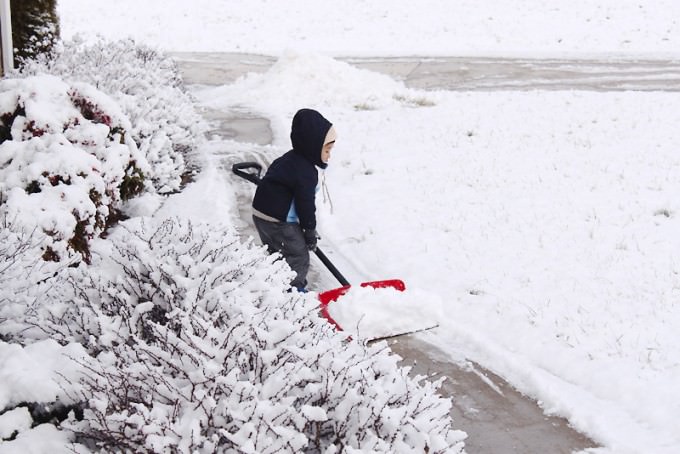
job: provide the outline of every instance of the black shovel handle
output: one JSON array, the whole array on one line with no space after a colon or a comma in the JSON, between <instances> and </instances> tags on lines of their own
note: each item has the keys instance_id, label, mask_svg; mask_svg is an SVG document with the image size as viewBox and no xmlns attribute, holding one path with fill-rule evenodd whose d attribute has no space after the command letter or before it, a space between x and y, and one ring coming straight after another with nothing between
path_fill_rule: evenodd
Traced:
<instances>
[{"instance_id":1,"label":"black shovel handle","mask_svg":"<svg viewBox=\"0 0 680 454\"><path fill-rule=\"evenodd\" d=\"M334 265L330 260L323 252L319 247L316 247L314 251L315 254L342 286L350 286L350 284L347 280Z\"/></svg>"},{"instance_id":2,"label":"black shovel handle","mask_svg":"<svg viewBox=\"0 0 680 454\"><path fill-rule=\"evenodd\" d=\"M232 166L232 171L237 175L257 185L258 185L261 180L262 167L259 163L255 162L243 162L241 163L237 163Z\"/></svg>"},{"instance_id":3,"label":"black shovel handle","mask_svg":"<svg viewBox=\"0 0 680 454\"><path fill-rule=\"evenodd\" d=\"M233 173L257 185L260 183L261 179L262 166L256 162L250 161L233 164L232 169ZM350 284L318 246L314 251L315 254L342 286L349 286Z\"/></svg>"}]
</instances>

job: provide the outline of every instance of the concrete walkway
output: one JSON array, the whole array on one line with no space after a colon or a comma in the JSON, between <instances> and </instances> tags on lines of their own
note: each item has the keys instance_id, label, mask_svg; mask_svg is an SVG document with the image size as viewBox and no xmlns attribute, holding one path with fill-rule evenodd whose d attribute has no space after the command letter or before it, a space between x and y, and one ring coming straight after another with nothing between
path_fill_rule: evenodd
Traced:
<instances>
[{"instance_id":1,"label":"concrete walkway","mask_svg":"<svg viewBox=\"0 0 680 454\"><path fill-rule=\"evenodd\" d=\"M412 88L454 90L563 90L567 89L603 91L680 91L680 60L664 60L611 58L607 60L457 57L441 58L419 57L400 57L396 58L338 58L357 67L386 74ZM216 53L174 53L175 57L188 84L225 84L248 72L262 73L268 70L277 60L273 57L250 54Z\"/></svg>"},{"instance_id":2,"label":"concrete walkway","mask_svg":"<svg viewBox=\"0 0 680 454\"><path fill-rule=\"evenodd\" d=\"M441 390L442 394L452 397L454 406L451 412L455 427L467 432L466 449L468 453L565 454L597 446L594 442L570 428L566 419L545 416L537 404L519 393L499 377L477 364L467 361L463 363L452 361L449 355L426 342L420 334L397 336L389 341L391 348L404 359L403 364L411 366L413 373L437 378L443 376L448 377ZM629 89L680 91L680 63L669 61L586 61L462 58L438 59L394 58L390 59L343 59L349 63L362 68L385 73L413 88L457 90L550 89L624 90ZM228 84L247 72L264 72L276 61L272 57L241 54L173 54L187 84L214 85ZM224 138L262 145L272 142L272 133L267 119L253 116L246 112L226 112L207 110L202 114L213 123L213 134ZM247 207L249 201L244 201L243 222L250 223Z\"/></svg>"},{"instance_id":3,"label":"concrete walkway","mask_svg":"<svg viewBox=\"0 0 680 454\"><path fill-rule=\"evenodd\" d=\"M412 367L412 374L426 375L432 379L447 377L440 390L443 395L452 397L453 407L450 412L456 428L467 432L466 449L467 453L537 454L567 454L597 446L593 441L572 429L564 418L545 415L536 402L519 393L500 377L472 361L452 362L448 354L423 340L423 335L414 334L397 337L389 341L392 350L403 358L402 364Z\"/></svg>"}]
</instances>

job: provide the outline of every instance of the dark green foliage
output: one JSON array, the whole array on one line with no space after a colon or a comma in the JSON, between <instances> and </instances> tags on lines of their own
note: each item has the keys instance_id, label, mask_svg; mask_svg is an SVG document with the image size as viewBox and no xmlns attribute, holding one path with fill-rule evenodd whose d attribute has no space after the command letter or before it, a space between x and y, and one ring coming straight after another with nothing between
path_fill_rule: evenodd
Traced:
<instances>
[{"instance_id":1,"label":"dark green foliage","mask_svg":"<svg viewBox=\"0 0 680 454\"><path fill-rule=\"evenodd\" d=\"M121 200L127 200L141 193L144 188L144 173L132 162L128 167L120 187Z\"/></svg>"},{"instance_id":2,"label":"dark green foliage","mask_svg":"<svg viewBox=\"0 0 680 454\"><path fill-rule=\"evenodd\" d=\"M92 187L89 192L89 197L96 207L100 207L102 204L102 195ZM105 219L102 219L102 216L98 214L95 221L95 228L99 229L103 229L105 226Z\"/></svg>"},{"instance_id":3,"label":"dark green foliage","mask_svg":"<svg viewBox=\"0 0 680 454\"><path fill-rule=\"evenodd\" d=\"M24 107L20 104L18 104L14 112L8 112L0 114L0 144L7 140L12 140L11 132L12 126L16 118L20 116L25 116L26 114Z\"/></svg>"},{"instance_id":4,"label":"dark green foliage","mask_svg":"<svg viewBox=\"0 0 680 454\"><path fill-rule=\"evenodd\" d=\"M14 65L19 68L25 60L34 59L40 55L52 55L54 46L60 37L59 21L57 14L57 0L10 0L11 10L12 35L14 51Z\"/></svg>"},{"instance_id":5,"label":"dark green foliage","mask_svg":"<svg viewBox=\"0 0 680 454\"><path fill-rule=\"evenodd\" d=\"M40 184L37 180L33 180L26 188L26 193L29 194L34 194L42 192L42 190L40 186Z\"/></svg>"},{"instance_id":6,"label":"dark green foliage","mask_svg":"<svg viewBox=\"0 0 680 454\"><path fill-rule=\"evenodd\" d=\"M87 232L87 228L90 222L86 219L77 222L74 232L74 236L67 241L71 249L81 254L83 261L89 265L91 261L90 242L92 235Z\"/></svg>"},{"instance_id":7,"label":"dark green foliage","mask_svg":"<svg viewBox=\"0 0 680 454\"><path fill-rule=\"evenodd\" d=\"M50 262L59 262L60 258L58 254L54 250L51 246L46 246L44 252L42 255L42 259L45 261Z\"/></svg>"}]
</instances>

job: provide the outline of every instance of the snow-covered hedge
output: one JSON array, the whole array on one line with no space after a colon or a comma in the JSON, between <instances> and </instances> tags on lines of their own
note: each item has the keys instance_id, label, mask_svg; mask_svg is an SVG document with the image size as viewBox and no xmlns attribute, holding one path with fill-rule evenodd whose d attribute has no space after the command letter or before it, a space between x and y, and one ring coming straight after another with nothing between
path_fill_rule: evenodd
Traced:
<instances>
[{"instance_id":1,"label":"snow-covered hedge","mask_svg":"<svg viewBox=\"0 0 680 454\"><path fill-rule=\"evenodd\" d=\"M0 223L0 453L37 452L63 453L72 452L68 447L70 434L55 427L56 421L63 420L73 408L77 409L80 403L69 399L69 394L77 398L75 387L79 386L78 376L80 368L71 358L81 361L88 355L83 347L75 343L60 345L52 339L46 339L45 333L39 327L30 325L30 314L40 309L44 303L45 294L53 282L66 282L57 277L67 267L63 264L42 260L42 245L46 239L39 229L29 230L3 219ZM31 338L30 332L40 334Z\"/></svg>"},{"instance_id":2,"label":"snow-covered hedge","mask_svg":"<svg viewBox=\"0 0 680 454\"><path fill-rule=\"evenodd\" d=\"M61 261L77 252L85 261L89 261L89 244L92 238L102 233L108 224L117 218L121 201L140 193L144 186L144 174L149 172L148 164L129 135L130 122L112 99L90 85L83 83L67 83L57 77L44 75L15 79L0 80L0 211L6 218L27 226L37 226L50 237L43 247L45 260Z\"/></svg>"},{"instance_id":3,"label":"snow-covered hedge","mask_svg":"<svg viewBox=\"0 0 680 454\"><path fill-rule=\"evenodd\" d=\"M45 334L65 344L79 340L96 359L82 364L88 371L79 400L87 403L83 420L68 423L82 441L96 442L102 452L128 449L132 452L169 452L192 453L232 452L460 452L463 434L451 429L450 402L435 395L439 384L410 378L384 343L368 346L346 339L317 315L318 303L313 296L287 292L291 273L284 262L266 254L262 248L240 242L236 232L171 218L160 223L149 220L125 220L106 242L101 241L91 266L65 270L71 276L48 291L40 307L31 312L28 327L41 326Z\"/></svg>"},{"instance_id":4,"label":"snow-covered hedge","mask_svg":"<svg viewBox=\"0 0 680 454\"><path fill-rule=\"evenodd\" d=\"M151 165L149 177L158 193L176 192L196 166L194 151L201 142L205 128L204 123L183 85L175 61L156 50L137 44L132 40L110 41L102 40L87 44L77 39L63 43L54 59L47 60L43 58L36 61L25 63L21 75L32 75L43 73L57 75L69 81L88 82L116 100L131 122L130 134Z\"/></svg>"}]
</instances>

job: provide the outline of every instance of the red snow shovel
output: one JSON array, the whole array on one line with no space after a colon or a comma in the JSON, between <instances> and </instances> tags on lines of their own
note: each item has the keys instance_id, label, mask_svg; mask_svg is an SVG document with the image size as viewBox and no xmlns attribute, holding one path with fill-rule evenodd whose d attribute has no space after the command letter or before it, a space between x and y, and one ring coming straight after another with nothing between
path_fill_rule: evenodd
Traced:
<instances>
[{"instance_id":1,"label":"red snow shovel","mask_svg":"<svg viewBox=\"0 0 680 454\"><path fill-rule=\"evenodd\" d=\"M320 307L321 315L339 330L343 329L330 315L328 311L328 305L335 301L349 290L351 285L318 246L314 251L314 253L340 283L341 287L319 293ZM233 173L257 185L261 179L262 166L256 162L243 162L232 165L232 169ZM405 291L405 284L402 280L396 279L365 282L360 284L361 287L384 288L392 288L399 291Z\"/></svg>"}]
</instances>

